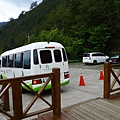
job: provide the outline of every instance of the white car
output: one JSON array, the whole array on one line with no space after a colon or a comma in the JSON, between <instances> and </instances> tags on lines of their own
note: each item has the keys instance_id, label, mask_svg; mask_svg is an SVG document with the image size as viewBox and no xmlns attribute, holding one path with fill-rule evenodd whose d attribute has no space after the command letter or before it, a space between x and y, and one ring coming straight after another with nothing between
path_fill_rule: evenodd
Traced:
<instances>
[{"instance_id":1,"label":"white car","mask_svg":"<svg viewBox=\"0 0 120 120\"><path fill-rule=\"evenodd\" d=\"M110 58L104 54L100 52L95 52L91 53L85 53L83 56L83 61L82 59L83 63L88 64L92 64L103 63L107 60L106 59Z\"/></svg>"}]
</instances>

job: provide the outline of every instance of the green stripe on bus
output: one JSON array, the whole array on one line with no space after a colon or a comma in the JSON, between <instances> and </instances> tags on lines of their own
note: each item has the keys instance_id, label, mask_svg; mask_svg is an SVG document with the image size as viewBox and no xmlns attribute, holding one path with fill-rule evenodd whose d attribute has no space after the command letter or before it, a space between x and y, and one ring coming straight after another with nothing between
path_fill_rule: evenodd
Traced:
<instances>
[{"instance_id":1,"label":"green stripe on bus","mask_svg":"<svg viewBox=\"0 0 120 120\"><path fill-rule=\"evenodd\" d=\"M35 92L39 91L42 87L42 85L38 87L34 88L32 88L32 84L27 85L35 91ZM63 86L69 84L70 80L70 79L66 81L61 83L60 85ZM51 89L51 84L48 84L45 89L46 90ZM29 91L31 91L25 86L23 86L23 88Z\"/></svg>"},{"instance_id":2,"label":"green stripe on bus","mask_svg":"<svg viewBox=\"0 0 120 120\"><path fill-rule=\"evenodd\" d=\"M42 87L42 85L38 86L40 87L32 88L32 84L27 85L36 92L40 90ZM61 87L62 86L69 84L70 80L69 78L68 80L60 83ZM48 84L45 89L46 90L51 89L51 84ZM22 86L24 89L30 91L26 86ZM7 77L3 75L3 79L7 79Z\"/></svg>"}]
</instances>

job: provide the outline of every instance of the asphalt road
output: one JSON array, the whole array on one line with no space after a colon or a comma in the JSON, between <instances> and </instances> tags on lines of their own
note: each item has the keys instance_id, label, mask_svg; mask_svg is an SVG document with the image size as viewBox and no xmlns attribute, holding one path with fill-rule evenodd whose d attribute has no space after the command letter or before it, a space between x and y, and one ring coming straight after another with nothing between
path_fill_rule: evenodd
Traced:
<instances>
[{"instance_id":1,"label":"asphalt road","mask_svg":"<svg viewBox=\"0 0 120 120\"><path fill-rule=\"evenodd\" d=\"M63 108L83 102L88 100L93 99L100 97L103 97L103 80L99 80L100 74L100 70L102 69L103 71L103 64L95 65L85 65L81 63L71 63L69 64L70 78L71 76L70 83L68 85L61 87L61 107ZM23 99L23 109L27 108L26 107L33 98L35 96L30 92L28 92L22 95ZM35 103L33 107L29 110L32 111L39 109L38 110L46 107L47 105L39 99L35 102ZM51 91L49 90L42 92L42 96L48 101L51 102ZM84 74L83 75L83 77L85 84L85 86L79 86L80 80L80 73ZM27 118L24 120L28 120L37 117L35 116L31 118ZM12 106L12 101L10 101L11 105ZM12 99L12 96L10 96L10 99ZM12 109L12 107L10 108Z\"/></svg>"}]
</instances>

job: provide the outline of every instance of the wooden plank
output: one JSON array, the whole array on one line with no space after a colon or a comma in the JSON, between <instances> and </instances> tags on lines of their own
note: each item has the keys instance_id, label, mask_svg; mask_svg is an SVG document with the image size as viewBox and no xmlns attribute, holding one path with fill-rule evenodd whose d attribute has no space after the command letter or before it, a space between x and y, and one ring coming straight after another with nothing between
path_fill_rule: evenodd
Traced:
<instances>
[{"instance_id":1,"label":"wooden plank","mask_svg":"<svg viewBox=\"0 0 120 120\"><path fill-rule=\"evenodd\" d=\"M115 99L117 100L112 99L114 100L109 99L109 100L106 99L105 101L109 102L114 105L118 107L120 107L120 99Z\"/></svg>"},{"instance_id":2,"label":"wooden plank","mask_svg":"<svg viewBox=\"0 0 120 120\"><path fill-rule=\"evenodd\" d=\"M46 120L41 116L38 117L40 118L31 119L34 120Z\"/></svg>"},{"instance_id":3,"label":"wooden plank","mask_svg":"<svg viewBox=\"0 0 120 120\"><path fill-rule=\"evenodd\" d=\"M102 120L97 116L99 115L94 112L91 112L93 111L85 106L84 105L86 104L83 104L79 106L80 109L84 109L85 111L84 115L85 114L86 114L91 118L95 119L96 120Z\"/></svg>"},{"instance_id":4,"label":"wooden plank","mask_svg":"<svg viewBox=\"0 0 120 120\"><path fill-rule=\"evenodd\" d=\"M62 113L65 111L62 111L61 114L61 116L57 116L53 115L53 112L51 112L44 114L46 113L39 115L39 118L33 119L35 120L71 120L69 119L64 115L66 113Z\"/></svg>"},{"instance_id":5,"label":"wooden plank","mask_svg":"<svg viewBox=\"0 0 120 120\"><path fill-rule=\"evenodd\" d=\"M109 111L113 112L114 114L118 114L120 112L120 108L118 106L111 104L111 103L101 99L100 99L95 102L107 108L108 109L109 107Z\"/></svg>"},{"instance_id":6,"label":"wooden plank","mask_svg":"<svg viewBox=\"0 0 120 120\"><path fill-rule=\"evenodd\" d=\"M52 119L50 120L70 120L67 118L62 114L60 116L56 116L52 114L47 115ZM46 118L46 120L47 120L47 119Z\"/></svg>"},{"instance_id":7,"label":"wooden plank","mask_svg":"<svg viewBox=\"0 0 120 120\"><path fill-rule=\"evenodd\" d=\"M86 120L84 118L79 115L79 112L77 115L76 111L73 110L73 108L70 110L68 110L68 114L69 114L75 118L77 120ZM64 110L65 113L67 110Z\"/></svg>"},{"instance_id":8,"label":"wooden plank","mask_svg":"<svg viewBox=\"0 0 120 120\"><path fill-rule=\"evenodd\" d=\"M49 116L52 116L53 114L53 112L48 113L40 114L38 118L32 120L55 120Z\"/></svg>"},{"instance_id":9,"label":"wooden plank","mask_svg":"<svg viewBox=\"0 0 120 120\"><path fill-rule=\"evenodd\" d=\"M53 113L51 112L44 114L37 119L33 119L36 120L120 120L120 107L115 104L120 102L116 102L115 100L102 99L100 98L98 99L91 100L75 105L65 108L61 111L61 116L58 117L53 115Z\"/></svg>"},{"instance_id":10,"label":"wooden plank","mask_svg":"<svg viewBox=\"0 0 120 120\"><path fill-rule=\"evenodd\" d=\"M49 112L51 113L47 114L44 114L39 117L43 118L40 120L44 119L42 120L54 120L50 118L52 117L49 117L49 114L53 114L54 113ZM37 120L39 120L38 118Z\"/></svg>"},{"instance_id":11,"label":"wooden plank","mask_svg":"<svg viewBox=\"0 0 120 120\"><path fill-rule=\"evenodd\" d=\"M88 120L94 120L91 116L91 114L85 110L79 107L76 107L76 110L80 111L84 116L85 119Z\"/></svg>"},{"instance_id":12,"label":"wooden plank","mask_svg":"<svg viewBox=\"0 0 120 120\"><path fill-rule=\"evenodd\" d=\"M91 110L94 110L93 113L94 111L100 114L100 118L104 120L110 120L111 119L110 115L105 113L105 112L100 109L99 108L98 106L94 105L94 102L93 104L89 103L87 103L91 108Z\"/></svg>"},{"instance_id":13,"label":"wooden plank","mask_svg":"<svg viewBox=\"0 0 120 120\"><path fill-rule=\"evenodd\" d=\"M118 116L115 114L114 114L113 110L108 107L110 106L105 106L102 104L96 101L99 101L97 100L95 101L91 101L91 104L95 105L93 106L100 110L104 112L105 114L104 115L109 118L113 120L119 120L119 116Z\"/></svg>"},{"instance_id":14,"label":"wooden plank","mask_svg":"<svg viewBox=\"0 0 120 120\"><path fill-rule=\"evenodd\" d=\"M63 110L62 115L64 116L69 120L76 120L75 117L70 114L69 114L71 110L66 109L68 110Z\"/></svg>"},{"instance_id":15,"label":"wooden plank","mask_svg":"<svg viewBox=\"0 0 120 120\"><path fill-rule=\"evenodd\" d=\"M87 110L88 108L93 116L97 116L98 118L97 119L107 120L111 120L109 119L105 116L103 115L104 113L101 114L101 111L100 110L95 108L94 105L92 106L88 104L85 104L83 105Z\"/></svg>"},{"instance_id":16,"label":"wooden plank","mask_svg":"<svg viewBox=\"0 0 120 120\"><path fill-rule=\"evenodd\" d=\"M80 110L81 109L76 109L76 107L72 109L74 112L86 120L94 120L88 116L84 114L82 113L84 113L82 109ZM77 106L77 108L78 108L78 107Z\"/></svg>"}]
</instances>

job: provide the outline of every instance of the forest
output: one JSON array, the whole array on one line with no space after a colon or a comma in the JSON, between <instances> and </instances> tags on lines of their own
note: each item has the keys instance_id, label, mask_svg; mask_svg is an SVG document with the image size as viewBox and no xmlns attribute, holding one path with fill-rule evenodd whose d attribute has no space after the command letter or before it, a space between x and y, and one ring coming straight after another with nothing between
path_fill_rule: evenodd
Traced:
<instances>
[{"instance_id":1,"label":"forest","mask_svg":"<svg viewBox=\"0 0 120 120\"><path fill-rule=\"evenodd\" d=\"M98 52L96 51L102 52L108 55L120 53L120 39L119 41L120 35L120 1L118 0L42 0L44 1L29 11L21 11L21 13L18 18L19 19L11 19L7 24L0 27L0 53L4 52L5 51L34 42L41 41L53 41L61 43L65 48L67 52L69 61L70 60L81 60L82 57L85 52Z\"/></svg>"}]
</instances>

